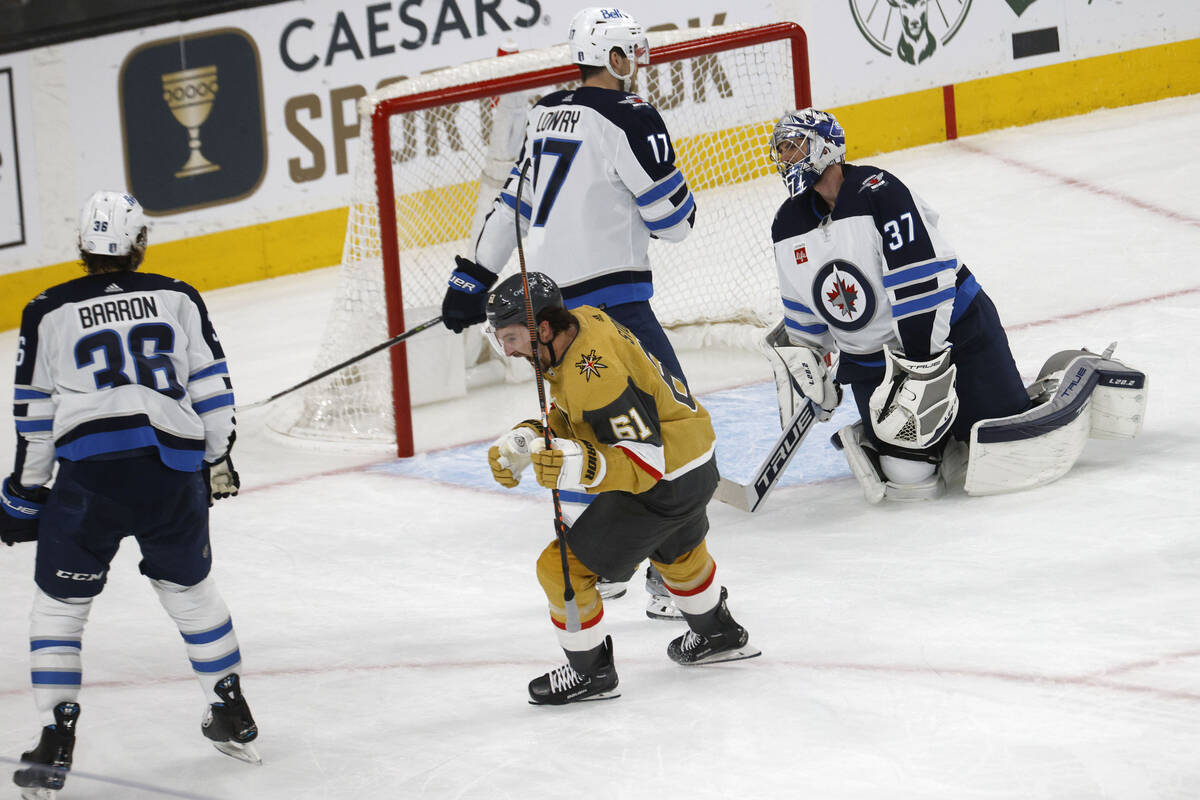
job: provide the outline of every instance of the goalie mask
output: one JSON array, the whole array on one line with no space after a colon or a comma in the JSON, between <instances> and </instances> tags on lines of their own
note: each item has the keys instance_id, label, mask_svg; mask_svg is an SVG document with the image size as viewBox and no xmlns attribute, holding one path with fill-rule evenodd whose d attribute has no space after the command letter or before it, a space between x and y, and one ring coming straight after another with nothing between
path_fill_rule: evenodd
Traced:
<instances>
[{"instance_id":1,"label":"goalie mask","mask_svg":"<svg viewBox=\"0 0 1200 800\"><path fill-rule=\"evenodd\" d=\"M791 196L796 196L811 188L830 165L845 162L845 133L835 118L827 112L807 108L785 114L776 124L771 137L771 157Z\"/></svg>"},{"instance_id":2,"label":"goalie mask","mask_svg":"<svg viewBox=\"0 0 1200 800\"><path fill-rule=\"evenodd\" d=\"M629 90L629 85L637 66L649 66L648 42L643 27L628 13L619 9L591 7L578 12L572 20L568 35L568 45L573 63L586 66L604 67ZM623 75L614 72L609 59L610 51L614 48L620 50L631 63L629 74Z\"/></svg>"},{"instance_id":3,"label":"goalie mask","mask_svg":"<svg viewBox=\"0 0 1200 800\"><path fill-rule=\"evenodd\" d=\"M148 227L142 206L131 194L108 191L97 191L88 200L81 211L79 233L79 247L82 252L110 256L125 256L133 253L140 257L147 245Z\"/></svg>"}]
</instances>

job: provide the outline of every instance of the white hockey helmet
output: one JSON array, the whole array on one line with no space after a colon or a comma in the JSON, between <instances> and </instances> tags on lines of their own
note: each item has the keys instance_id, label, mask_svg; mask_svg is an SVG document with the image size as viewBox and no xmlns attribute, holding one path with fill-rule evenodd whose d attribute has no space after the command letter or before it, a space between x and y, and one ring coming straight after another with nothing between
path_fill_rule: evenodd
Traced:
<instances>
[{"instance_id":1,"label":"white hockey helmet","mask_svg":"<svg viewBox=\"0 0 1200 800\"><path fill-rule=\"evenodd\" d=\"M844 131L832 114L811 107L785 113L775 125L771 139L771 158L791 195L795 196L812 187L831 164L845 162L846 144Z\"/></svg>"},{"instance_id":2,"label":"white hockey helmet","mask_svg":"<svg viewBox=\"0 0 1200 800\"><path fill-rule=\"evenodd\" d=\"M609 52L616 47L635 65L649 66L649 48L644 29L628 12L615 8L588 7L578 12L572 20L568 35L568 45L570 49L572 62L581 65L607 68L618 80L627 81L633 74L624 76L613 73L609 60Z\"/></svg>"},{"instance_id":3,"label":"white hockey helmet","mask_svg":"<svg viewBox=\"0 0 1200 800\"><path fill-rule=\"evenodd\" d=\"M144 251L147 244L148 226L142 205L129 193L100 190L94 193L84 205L80 216L79 245L82 252L104 255L121 256Z\"/></svg>"}]
</instances>

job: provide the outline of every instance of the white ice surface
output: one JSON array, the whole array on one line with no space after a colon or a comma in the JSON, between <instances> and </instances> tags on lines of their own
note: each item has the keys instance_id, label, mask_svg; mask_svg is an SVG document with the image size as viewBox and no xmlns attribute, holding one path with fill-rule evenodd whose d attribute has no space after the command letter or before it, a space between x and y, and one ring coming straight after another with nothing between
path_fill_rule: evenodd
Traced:
<instances>
[{"instance_id":1,"label":"white ice surface","mask_svg":"<svg viewBox=\"0 0 1200 800\"><path fill-rule=\"evenodd\" d=\"M1192 357L1200 340L1200 95L1013 129L869 159L895 172L942 213L941 226L1002 311L1018 365L1029 378L1055 350L1120 342L1116 355L1151 376L1145 431L1133 442L1091 442L1073 471L1050 487L1003 497L948 496L933 504L869 506L827 444L831 424L813 431L781 487L754 517L714 503L710 543L733 611L765 654L752 661L688 670L668 662L664 646L682 627L645 619L640 587L606 607L624 696L614 701L555 709L527 705L526 681L561 662L532 565L552 535L550 501L535 491L506 492L490 484L479 446L435 451L399 465L383 451L304 447L265 433L265 411L244 415L236 458L245 491L213 509L214 574L233 612L244 656L244 685L261 729L262 768L221 757L199 734L202 701L179 638L138 569L136 546L127 541L93 610L83 649L85 676L76 769L61 798L153 797L154 792L92 780L85 773L207 798L844 798L848 800L1159 800L1200 796L1200 383ZM303 378L310 370L336 275L323 271L208 294L240 400L258 400ZM778 431L765 365L756 357L710 350L681 354L694 387L717 409L722 464L743 479ZM0 756L14 758L33 741L38 723L28 690L27 612L32 590L32 546L0 549ZM488 438L537 409L531 387L507 387L478 401L419 412L417 444L425 449ZM16 333L0 333L0 365L12 365ZM6 408L0 427L0 453L11 453L14 433Z\"/></svg>"}]
</instances>

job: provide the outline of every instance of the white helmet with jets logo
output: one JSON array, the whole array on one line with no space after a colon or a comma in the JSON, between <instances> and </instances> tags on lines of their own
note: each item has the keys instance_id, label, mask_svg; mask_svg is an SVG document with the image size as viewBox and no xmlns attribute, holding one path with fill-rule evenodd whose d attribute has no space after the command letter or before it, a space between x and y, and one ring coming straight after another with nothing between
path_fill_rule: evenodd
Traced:
<instances>
[{"instance_id":1,"label":"white helmet with jets logo","mask_svg":"<svg viewBox=\"0 0 1200 800\"><path fill-rule=\"evenodd\" d=\"M88 253L116 256L121 256L144 251L147 244L147 222L142 206L131 194L102 190L94 193L84 205L80 217L79 240L81 250Z\"/></svg>"},{"instance_id":2,"label":"white helmet with jets logo","mask_svg":"<svg viewBox=\"0 0 1200 800\"><path fill-rule=\"evenodd\" d=\"M592 7L579 11L572 20L568 36L568 43L573 63L589 66L606 67L618 80L627 81L632 77L632 67L630 74L624 76L613 73L609 61L609 52L616 47L634 64L644 66L649 65L649 48L644 29L630 14L620 9Z\"/></svg>"}]
</instances>

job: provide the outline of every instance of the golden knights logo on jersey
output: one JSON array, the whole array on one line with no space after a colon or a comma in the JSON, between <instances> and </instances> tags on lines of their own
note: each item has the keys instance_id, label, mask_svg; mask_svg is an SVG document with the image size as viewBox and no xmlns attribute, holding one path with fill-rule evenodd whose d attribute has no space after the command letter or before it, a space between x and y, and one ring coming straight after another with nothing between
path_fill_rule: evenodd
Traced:
<instances>
[{"instance_id":1,"label":"golden knights logo on jersey","mask_svg":"<svg viewBox=\"0 0 1200 800\"><path fill-rule=\"evenodd\" d=\"M602 363L603 356L597 354L594 347L590 352L582 356L575 365L579 370L585 381L589 381L592 376L601 377L599 370L608 368L607 364Z\"/></svg>"},{"instance_id":2,"label":"golden knights logo on jersey","mask_svg":"<svg viewBox=\"0 0 1200 800\"><path fill-rule=\"evenodd\" d=\"M629 331L592 306L580 306L574 313L580 330L562 359L563 368L546 371L556 406L550 422L555 434L593 443L608 465L597 486L588 485L589 491L645 491L661 479L673 479L707 462L713 455L715 436L708 413L692 396L685 383L665 370Z\"/></svg>"}]
</instances>

